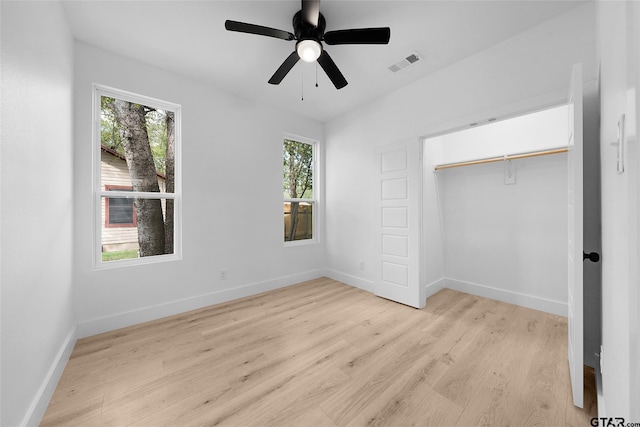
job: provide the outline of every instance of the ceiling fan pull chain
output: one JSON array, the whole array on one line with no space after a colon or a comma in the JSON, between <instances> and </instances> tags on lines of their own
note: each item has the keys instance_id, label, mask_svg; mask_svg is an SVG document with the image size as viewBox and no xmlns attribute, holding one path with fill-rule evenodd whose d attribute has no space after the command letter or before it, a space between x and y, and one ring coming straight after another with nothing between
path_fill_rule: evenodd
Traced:
<instances>
[{"instance_id":1,"label":"ceiling fan pull chain","mask_svg":"<svg viewBox=\"0 0 640 427\"><path fill-rule=\"evenodd\" d=\"M316 60L315 66L316 76L316 80L315 87L318 87L318 63Z\"/></svg>"},{"instance_id":2,"label":"ceiling fan pull chain","mask_svg":"<svg viewBox=\"0 0 640 427\"><path fill-rule=\"evenodd\" d=\"M301 101L304 101L304 72L302 69L304 67L299 67L301 68Z\"/></svg>"}]
</instances>

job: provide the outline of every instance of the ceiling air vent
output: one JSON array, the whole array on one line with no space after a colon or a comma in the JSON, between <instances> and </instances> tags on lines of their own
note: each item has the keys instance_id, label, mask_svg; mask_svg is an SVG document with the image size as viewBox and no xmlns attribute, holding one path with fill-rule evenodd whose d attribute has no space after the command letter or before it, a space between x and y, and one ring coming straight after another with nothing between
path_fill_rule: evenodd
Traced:
<instances>
[{"instance_id":1,"label":"ceiling air vent","mask_svg":"<svg viewBox=\"0 0 640 427\"><path fill-rule=\"evenodd\" d=\"M400 71L417 62L421 59L420 55L416 52L412 52L400 61L388 67L388 69L394 73Z\"/></svg>"}]
</instances>

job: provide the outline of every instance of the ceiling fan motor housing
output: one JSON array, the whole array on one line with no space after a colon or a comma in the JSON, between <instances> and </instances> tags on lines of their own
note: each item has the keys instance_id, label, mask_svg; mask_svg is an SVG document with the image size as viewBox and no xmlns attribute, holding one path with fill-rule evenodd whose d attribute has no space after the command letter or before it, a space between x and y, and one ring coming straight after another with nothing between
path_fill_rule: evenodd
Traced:
<instances>
[{"instance_id":1,"label":"ceiling fan motor housing","mask_svg":"<svg viewBox=\"0 0 640 427\"><path fill-rule=\"evenodd\" d=\"M310 39L319 42L324 38L326 23L324 16L320 13L318 17L318 25L314 26L306 21L302 18L302 11L298 11L293 17L293 27L295 36L297 40L306 40Z\"/></svg>"}]
</instances>

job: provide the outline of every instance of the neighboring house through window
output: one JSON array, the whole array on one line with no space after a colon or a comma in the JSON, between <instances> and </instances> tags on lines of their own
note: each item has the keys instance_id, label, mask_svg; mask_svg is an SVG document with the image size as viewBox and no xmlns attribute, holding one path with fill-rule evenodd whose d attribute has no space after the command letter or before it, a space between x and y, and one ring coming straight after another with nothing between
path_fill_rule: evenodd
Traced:
<instances>
[{"instance_id":1,"label":"neighboring house through window","mask_svg":"<svg viewBox=\"0 0 640 427\"><path fill-rule=\"evenodd\" d=\"M96 166L94 175L96 242L95 268L181 259L180 155L180 106L170 103L97 85L93 88L95 92L95 133L94 149Z\"/></svg>"}]
</instances>

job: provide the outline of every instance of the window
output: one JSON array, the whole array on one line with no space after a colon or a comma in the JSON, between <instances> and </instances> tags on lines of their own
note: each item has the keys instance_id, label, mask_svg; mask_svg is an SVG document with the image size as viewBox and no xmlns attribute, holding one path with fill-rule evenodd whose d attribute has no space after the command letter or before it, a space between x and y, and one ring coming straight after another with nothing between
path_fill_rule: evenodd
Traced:
<instances>
[{"instance_id":1,"label":"window","mask_svg":"<svg viewBox=\"0 0 640 427\"><path fill-rule=\"evenodd\" d=\"M94 89L95 99L94 161L95 227L96 242L95 267L101 268L181 259L180 152L180 106L175 104L96 85Z\"/></svg>"},{"instance_id":2,"label":"window","mask_svg":"<svg viewBox=\"0 0 640 427\"><path fill-rule=\"evenodd\" d=\"M105 199L105 227L109 228L120 227L136 227L137 224L133 199L129 198L117 198L109 197ZM106 185L105 186L106 191L133 191L132 187Z\"/></svg>"},{"instance_id":3,"label":"window","mask_svg":"<svg viewBox=\"0 0 640 427\"><path fill-rule=\"evenodd\" d=\"M316 189L314 185L314 179L316 143L299 137L284 138L283 149L283 182L284 204L284 241L289 243L296 242L315 242L315 231L317 204Z\"/></svg>"}]
</instances>

